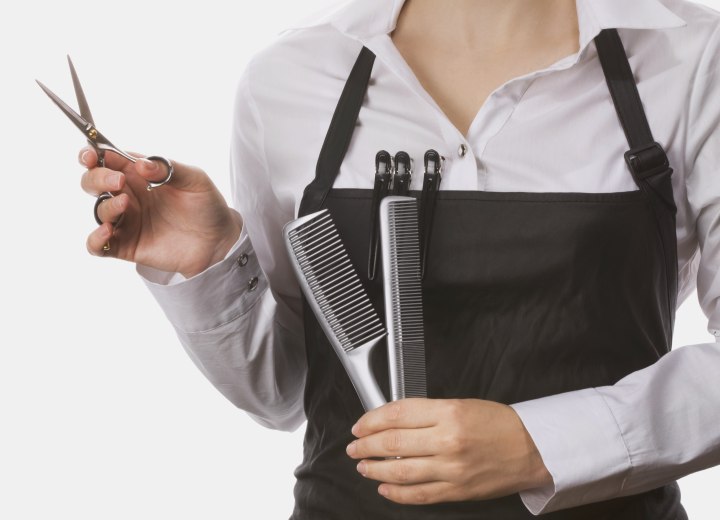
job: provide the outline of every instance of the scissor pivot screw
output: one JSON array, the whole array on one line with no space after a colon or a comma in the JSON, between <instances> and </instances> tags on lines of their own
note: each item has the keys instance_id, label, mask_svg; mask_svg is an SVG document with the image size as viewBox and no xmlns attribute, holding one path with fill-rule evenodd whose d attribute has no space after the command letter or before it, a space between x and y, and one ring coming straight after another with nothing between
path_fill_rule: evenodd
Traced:
<instances>
[{"instance_id":1,"label":"scissor pivot screw","mask_svg":"<svg viewBox=\"0 0 720 520\"><path fill-rule=\"evenodd\" d=\"M96 139L97 135L97 131L95 128L91 128L88 133L88 137L93 140Z\"/></svg>"}]
</instances>

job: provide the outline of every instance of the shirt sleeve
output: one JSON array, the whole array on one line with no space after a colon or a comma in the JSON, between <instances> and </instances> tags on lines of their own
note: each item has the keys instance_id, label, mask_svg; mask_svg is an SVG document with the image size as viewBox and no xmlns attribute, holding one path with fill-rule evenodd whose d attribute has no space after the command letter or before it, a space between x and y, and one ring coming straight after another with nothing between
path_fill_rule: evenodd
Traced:
<instances>
[{"instance_id":1,"label":"shirt sleeve","mask_svg":"<svg viewBox=\"0 0 720 520\"><path fill-rule=\"evenodd\" d=\"M224 259L188 280L178 273L169 273L138 265L137 270L173 326L184 349L203 374L223 395L257 422L269 428L292 431L304 423L303 397L306 369L299 290L292 291L294 280L274 280L274 265L282 262L283 245L280 232L275 240L264 234L272 232L262 222L283 223L289 219L267 188L268 174L264 156L262 123L250 91L251 61L239 80L236 92L231 138L230 167L234 205L243 217L243 229L238 240ZM284 291L275 291L272 286L284 282L291 286ZM239 186L255 191L238 193Z\"/></svg>"},{"instance_id":2,"label":"shirt sleeve","mask_svg":"<svg viewBox=\"0 0 720 520\"><path fill-rule=\"evenodd\" d=\"M701 61L689 104L685 185L688 200L677 202L685 205L687 217L694 225L699 255L696 280L699 302L708 320L708 331L715 336L715 341L676 348L648 368L630 374L612 386L585 389L514 404L515 409L534 441L554 482L547 487L522 491L519 496L532 514L539 514L646 491L664 485L688 474L720 464L720 386L717 382L720 371L720 246L720 106L716 73L720 68L718 52L711 52Z\"/></svg>"}]
</instances>

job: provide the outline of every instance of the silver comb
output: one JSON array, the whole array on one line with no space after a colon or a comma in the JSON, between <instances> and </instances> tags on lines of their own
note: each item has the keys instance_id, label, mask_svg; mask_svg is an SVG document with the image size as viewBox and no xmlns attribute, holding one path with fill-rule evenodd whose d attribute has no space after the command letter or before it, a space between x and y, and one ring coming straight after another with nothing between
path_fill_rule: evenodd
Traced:
<instances>
[{"instance_id":1,"label":"silver comb","mask_svg":"<svg viewBox=\"0 0 720 520\"><path fill-rule=\"evenodd\" d=\"M420 258L417 203L413 197L399 196L387 196L380 203L380 222L386 323L388 334L387 344L390 381L391 399L395 400L410 397L423 397L427 395Z\"/></svg>"},{"instance_id":2,"label":"silver comb","mask_svg":"<svg viewBox=\"0 0 720 520\"><path fill-rule=\"evenodd\" d=\"M370 356L373 349L386 335L386 331L365 290L342 242L335 224L328 211L325 209L292 221L284 226L283 234L299 284L318 321L346 371L366 411L385 404L386 400L372 372L370 364Z\"/></svg>"}]
</instances>

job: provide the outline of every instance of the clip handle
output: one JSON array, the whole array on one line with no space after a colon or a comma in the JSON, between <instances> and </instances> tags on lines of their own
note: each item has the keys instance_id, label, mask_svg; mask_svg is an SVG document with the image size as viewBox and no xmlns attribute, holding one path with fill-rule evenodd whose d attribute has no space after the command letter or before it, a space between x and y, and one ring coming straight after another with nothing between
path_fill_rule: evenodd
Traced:
<instances>
[{"instance_id":1,"label":"clip handle","mask_svg":"<svg viewBox=\"0 0 720 520\"><path fill-rule=\"evenodd\" d=\"M395 169L392 188L393 195L404 196L408 196L412 175L412 161L408 153L404 151L398 151L394 157Z\"/></svg>"},{"instance_id":2,"label":"clip handle","mask_svg":"<svg viewBox=\"0 0 720 520\"><path fill-rule=\"evenodd\" d=\"M420 260L421 268L421 278L423 280L427 263L435 206L442 176L442 162L444 159L435 149L430 149L425 152L424 159L425 170L422 191L420 199L419 220L420 244L421 256Z\"/></svg>"},{"instance_id":3,"label":"clip handle","mask_svg":"<svg viewBox=\"0 0 720 520\"><path fill-rule=\"evenodd\" d=\"M393 170L392 165L392 158L389 152L385 150L381 150L377 152L375 160L375 173L371 211L370 238L368 258L368 279L373 280L376 278L380 239L379 214L380 201L388 194Z\"/></svg>"}]
</instances>

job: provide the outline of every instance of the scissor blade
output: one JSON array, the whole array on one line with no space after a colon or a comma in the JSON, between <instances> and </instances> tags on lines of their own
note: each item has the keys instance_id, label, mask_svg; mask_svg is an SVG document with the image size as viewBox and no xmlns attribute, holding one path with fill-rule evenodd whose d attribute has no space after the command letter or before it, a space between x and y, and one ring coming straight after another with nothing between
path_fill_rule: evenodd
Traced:
<instances>
[{"instance_id":1,"label":"scissor blade","mask_svg":"<svg viewBox=\"0 0 720 520\"><path fill-rule=\"evenodd\" d=\"M71 73L74 88L81 116L87 121L94 125L95 124L77 74L73 64L69 55L67 57Z\"/></svg>"},{"instance_id":2,"label":"scissor blade","mask_svg":"<svg viewBox=\"0 0 720 520\"><path fill-rule=\"evenodd\" d=\"M38 80L36 80L37 83L50 98L65 114L87 138L86 129L89 122L79 115L71 108Z\"/></svg>"}]
</instances>

